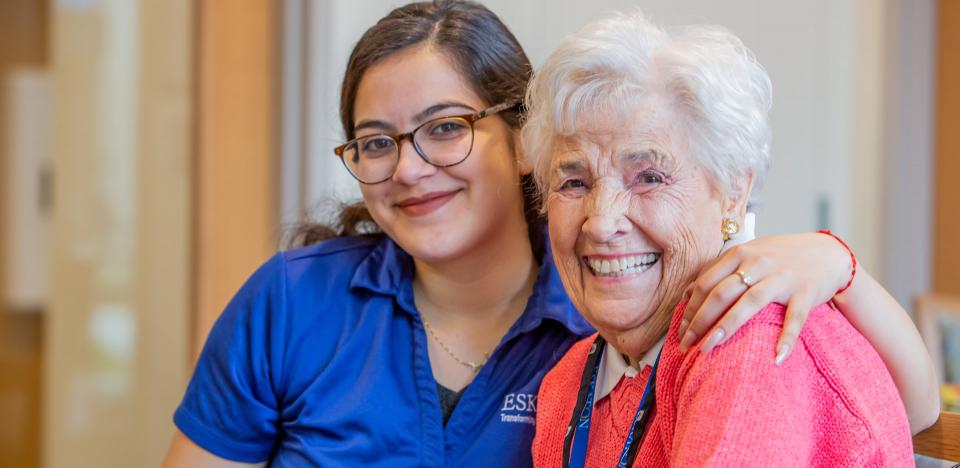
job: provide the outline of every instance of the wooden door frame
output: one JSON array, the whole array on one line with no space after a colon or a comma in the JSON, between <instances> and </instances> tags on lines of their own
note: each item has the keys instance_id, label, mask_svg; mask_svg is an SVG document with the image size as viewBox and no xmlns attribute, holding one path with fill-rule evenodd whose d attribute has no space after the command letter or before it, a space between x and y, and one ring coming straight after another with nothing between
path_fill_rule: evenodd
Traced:
<instances>
[{"instance_id":1,"label":"wooden door frame","mask_svg":"<svg viewBox=\"0 0 960 468\"><path fill-rule=\"evenodd\" d=\"M935 99L935 121L934 220L933 291L941 293L960 294L960 205L960 185L956 183L960 176L960 88L960 2L953 0L940 0L938 6L936 55L937 59Z\"/></svg>"},{"instance_id":2,"label":"wooden door frame","mask_svg":"<svg viewBox=\"0 0 960 468\"><path fill-rule=\"evenodd\" d=\"M250 274L276 250L278 241L279 129L279 3L272 0L205 0L196 3L197 12L196 115L195 229L194 356L198 354L210 328L230 299Z\"/></svg>"}]
</instances>

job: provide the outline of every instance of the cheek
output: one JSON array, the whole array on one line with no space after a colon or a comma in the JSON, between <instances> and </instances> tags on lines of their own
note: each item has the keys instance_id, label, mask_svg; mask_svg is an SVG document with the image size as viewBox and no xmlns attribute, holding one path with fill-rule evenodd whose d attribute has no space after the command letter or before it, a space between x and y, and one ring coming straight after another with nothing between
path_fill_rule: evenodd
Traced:
<instances>
[{"instance_id":1,"label":"cheek","mask_svg":"<svg viewBox=\"0 0 960 468\"><path fill-rule=\"evenodd\" d=\"M667 283L681 282L705 262L716 255L722 245L719 228L720 224L720 202L710 196L705 196L702 190L676 190L662 192L653 197L633 201L631 209L631 217L664 252L663 276Z\"/></svg>"},{"instance_id":2,"label":"cheek","mask_svg":"<svg viewBox=\"0 0 960 468\"><path fill-rule=\"evenodd\" d=\"M396 235L394 223L395 217L391 212L390 208L387 204L387 197L390 181L375 185L370 185L360 184L360 189L364 204L375 223L386 233L392 237Z\"/></svg>"},{"instance_id":3,"label":"cheek","mask_svg":"<svg viewBox=\"0 0 960 468\"><path fill-rule=\"evenodd\" d=\"M583 222L580 202L563 199L556 195L550 195L546 202L549 235L555 261L562 280L571 296L577 296L580 289L580 264L577 249L577 242L580 236L580 229Z\"/></svg>"},{"instance_id":4,"label":"cheek","mask_svg":"<svg viewBox=\"0 0 960 468\"><path fill-rule=\"evenodd\" d=\"M364 184L360 184L360 190L364 203L368 208L369 211L376 216L382 211L381 205L384 201L388 192L389 181L380 184L370 185Z\"/></svg>"},{"instance_id":5,"label":"cheek","mask_svg":"<svg viewBox=\"0 0 960 468\"><path fill-rule=\"evenodd\" d=\"M575 247L576 241L580 234L580 228L583 223L579 201L565 199L558 195L550 194L545 203L547 210L547 223L551 240L556 245L555 256L576 256Z\"/></svg>"},{"instance_id":6,"label":"cheek","mask_svg":"<svg viewBox=\"0 0 960 468\"><path fill-rule=\"evenodd\" d=\"M719 203L708 197L692 197L691 203L687 204L672 220L674 236L671 246L673 260L669 266L675 279L680 282L692 279L690 275L695 275L705 263L716 256L722 246L722 237L719 229L721 216Z\"/></svg>"},{"instance_id":7,"label":"cheek","mask_svg":"<svg viewBox=\"0 0 960 468\"><path fill-rule=\"evenodd\" d=\"M506 130L498 129L496 135L476 135L473 148L469 157L461 164L448 168L452 170L469 168L472 173L485 178L492 178L498 181L518 183L520 176L516 155L512 148L508 138L512 138L512 133Z\"/></svg>"}]
</instances>

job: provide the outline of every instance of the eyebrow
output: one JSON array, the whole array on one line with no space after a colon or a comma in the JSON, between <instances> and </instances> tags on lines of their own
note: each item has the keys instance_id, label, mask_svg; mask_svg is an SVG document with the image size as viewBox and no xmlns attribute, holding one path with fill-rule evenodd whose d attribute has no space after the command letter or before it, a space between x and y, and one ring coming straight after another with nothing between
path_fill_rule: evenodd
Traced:
<instances>
[{"instance_id":1,"label":"eyebrow","mask_svg":"<svg viewBox=\"0 0 960 468\"><path fill-rule=\"evenodd\" d=\"M623 154L618 158L622 165L626 165L643 161L650 161L657 165L661 165L666 161L671 160L669 154L656 148L646 148L644 149ZM568 156L558 161L555 166L553 172L556 174L566 174L584 172L588 170L586 162L580 158Z\"/></svg>"},{"instance_id":2,"label":"eyebrow","mask_svg":"<svg viewBox=\"0 0 960 468\"><path fill-rule=\"evenodd\" d=\"M561 159L556 165L554 171L556 173L568 173L581 172L586 170L586 165L582 159L567 157L569 158Z\"/></svg>"},{"instance_id":3,"label":"eyebrow","mask_svg":"<svg viewBox=\"0 0 960 468\"><path fill-rule=\"evenodd\" d=\"M641 161L651 161L655 163L661 163L664 161L669 159L669 157L666 153L655 148L646 148L644 149L624 154L619 158L622 163L633 163Z\"/></svg>"},{"instance_id":4,"label":"eyebrow","mask_svg":"<svg viewBox=\"0 0 960 468\"><path fill-rule=\"evenodd\" d=\"M414 116L414 121L418 124L424 121L435 114L441 111L452 108L460 108L471 111L469 112L474 114L477 110L466 104L454 101L445 101L431 106Z\"/></svg>"},{"instance_id":5,"label":"eyebrow","mask_svg":"<svg viewBox=\"0 0 960 468\"><path fill-rule=\"evenodd\" d=\"M414 123L419 124L441 111L453 108L461 108L472 113L477 112L473 107L463 103L455 101L445 101L432 105L414 116ZM357 123L354 127L354 132L365 129L376 129L384 131L397 131L394 126L384 121L372 119L374 120L363 120Z\"/></svg>"}]
</instances>

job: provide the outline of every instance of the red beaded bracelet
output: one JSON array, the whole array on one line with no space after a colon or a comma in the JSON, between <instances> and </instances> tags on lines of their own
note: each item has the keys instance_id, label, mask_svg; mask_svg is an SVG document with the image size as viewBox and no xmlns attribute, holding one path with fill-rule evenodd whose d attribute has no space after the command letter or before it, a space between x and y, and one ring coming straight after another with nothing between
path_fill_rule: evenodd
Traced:
<instances>
[{"instance_id":1,"label":"red beaded bracelet","mask_svg":"<svg viewBox=\"0 0 960 468\"><path fill-rule=\"evenodd\" d=\"M857 269L857 262L856 258L854 254L848 245L839 237L833 233L829 230L820 230L816 232L831 236L835 239L846 249L850 256L852 264L852 270L850 278L846 285L837 291L835 294L840 294L846 291L851 285L854 279Z\"/></svg>"}]
</instances>

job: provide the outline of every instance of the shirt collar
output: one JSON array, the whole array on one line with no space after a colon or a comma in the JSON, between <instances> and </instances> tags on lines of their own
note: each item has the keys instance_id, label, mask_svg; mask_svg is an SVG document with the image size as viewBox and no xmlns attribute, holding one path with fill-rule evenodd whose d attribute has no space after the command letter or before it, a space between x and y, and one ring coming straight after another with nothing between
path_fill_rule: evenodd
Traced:
<instances>
[{"instance_id":1,"label":"shirt collar","mask_svg":"<svg viewBox=\"0 0 960 468\"><path fill-rule=\"evenodd\" d=\"M385 234L382 240L359 264L350 283L350 290L362 289L379 294L395 296L402 309L412 314L417 310L414 304L412 283L414 276L413 258ZM549 243L547 240L538 276L531 296L524 312L507 335L528 332L539 326L545 318L558 322L575 335L584 336L591 334L595 331L577 311L567 297L554 263Z\"/></svg>"},{"instance_id":2,"label":"shirt collar","mask_svg":"<svg viewBox=\"0 0 960 468\"><path fill-rule=\"evenodd\" d=\"M602 355L598 374L597 391L594 401L598 402L603 398L609 395L623 377L632 378L639 374L638 370L630 365L621 353L611 346L607 345L604 350ZM652 367L666 339L666 334L643 355L638 366L641 371L648 366Z\"/></svg>"},{"instance_id":3,"label":"shirt collar","mask_svg":"<svg viewBox=\"0 0 960 468\"><path fill-rule=\"evenodd\" d=\"M387 236L383 235L381 240L358 265L351 280L350 285L351 290L358 289L364 289L378 294L399 295L402 285L411 283L413 278L413 259Z\"/></svg>"},{"instance_id":4,"label":"shirt collar","mask_svg":"<svg viewBox=\"0 0 960 468\"><path fill-rule=\"evenodd\" d=\"M598 374L597 391L594 401L598 402L603 398L609 395L623 377L632 378L637 374L638 370L630 366L622 354L608 344L602 355ZM725 242L721 250L722 253L737 245L745 243L755 238L755 225L756 221L754 212L747 212L740 231ZM665 341L666 335L650 349L645 353L639 364L641 370L648 366L652 367Z\"/></svg>"}]
</instances>

